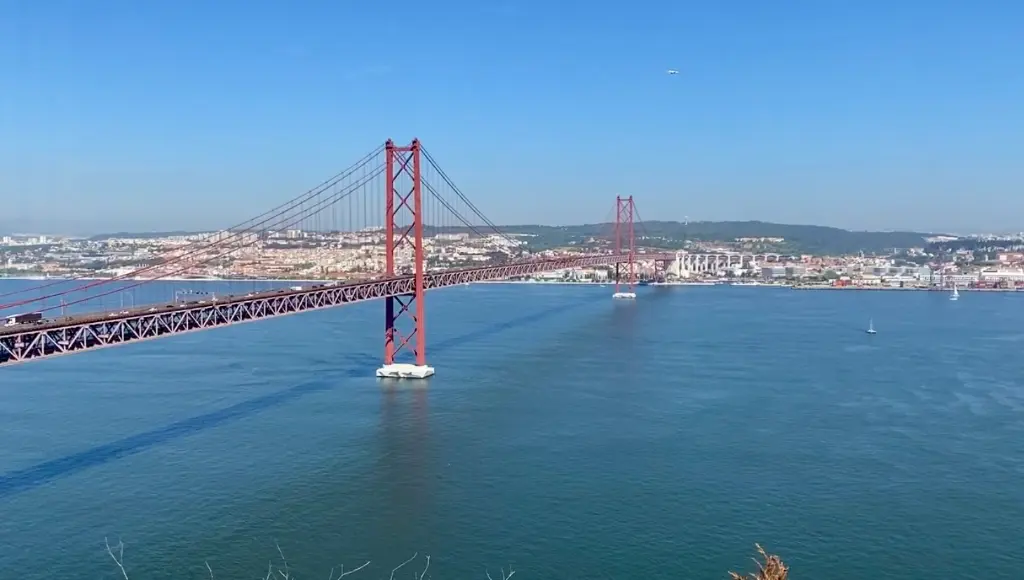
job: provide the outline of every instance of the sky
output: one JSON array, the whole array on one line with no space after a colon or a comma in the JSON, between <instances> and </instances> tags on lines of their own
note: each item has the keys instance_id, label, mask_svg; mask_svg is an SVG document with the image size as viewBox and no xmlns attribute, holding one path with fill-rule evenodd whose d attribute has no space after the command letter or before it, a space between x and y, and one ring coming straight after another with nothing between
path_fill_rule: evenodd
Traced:
<instances>
[{"instance_id":1,"label":"sky","mask_svg":"<svg viewBox=\"0 0 1024 580\"><path fill-rule=\"evenodd\" d=\"M389 137L404 143L417 136L480 209L497 223L585 223L605 219L617 193L635 195L642 217L684 220L759 220L869 229L969 232L1024 229L1024 3L1011 0L752 0L706 1L454 0L373 2L234 0L0 0L0 229L75 233L218 228L242 221L303 192L361 157Z\"/></svg>"}]
</instances>

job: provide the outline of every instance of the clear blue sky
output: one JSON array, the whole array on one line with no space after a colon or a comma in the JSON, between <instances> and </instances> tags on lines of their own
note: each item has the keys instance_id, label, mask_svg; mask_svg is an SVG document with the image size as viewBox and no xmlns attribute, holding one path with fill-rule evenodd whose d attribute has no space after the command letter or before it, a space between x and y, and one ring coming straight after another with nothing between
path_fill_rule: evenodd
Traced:
<instances>
[{"instance_id":1,"label":"clear blue sky","mask_svg":"<svg viewBox=\"0 0 1024 580\"><path fill-rule=\"evenodd\" d=\"M1024 2L981 0L758 0L706 1L449 0L380 2L228 0L7 0L0 7L0 224L79 231L203 228L232 224L299 193L354 161L389 136L403 142L417 135L483 211L499 223L576 223L604 219L617 192L635 194L643 217L765 220L859 228L950 230L1024 229Z\"/></svg>"}]
</instances>

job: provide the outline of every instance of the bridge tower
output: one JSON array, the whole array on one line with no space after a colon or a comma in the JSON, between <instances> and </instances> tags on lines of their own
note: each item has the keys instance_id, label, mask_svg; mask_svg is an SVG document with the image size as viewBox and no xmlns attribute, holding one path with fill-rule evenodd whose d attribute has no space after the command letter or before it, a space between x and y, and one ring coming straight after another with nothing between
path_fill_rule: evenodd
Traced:
<instances>
[{"instance_id":1,"label":"bridge tower","mask_svg":"<svg viewBox=\"0 0 1024 580\"><path fill-rule=\"evenodd\" d=\"M626 264L616 263L615 292L612 298L619 299L635 299L636 274L635 255L635 240L634 223L635 207L632 194L627 199L617 195L616 202L615 247L615 254L620 255L625 251L629 251ZM620 270L620 266L626 266L628 271L626 284L622 286Z\"/></svg>"},{"instance_id":2,"label":"bridge tower","mask_svg":"<svg viewBox=\"0 0 1024 580\"><path fill-rule=\"evenodd\" d=\"M385 300L384 364L375 374L382 378L426 378L434 374L434 369L426 364L425 302L425 255L423 241L423 205L421 183L421 144L416 138L407 146L396 146L390 138L385 144L385 274L387 278L398 278ZM397 268L401 249L411 256L412 265L399 272ZM403 350L411 351L415 363L395 363L396 357ZM404 331L395 323L405 318L410 328ZM400 294L395 294L395 290L405 290Z\"/></svg>"}]
</instances>

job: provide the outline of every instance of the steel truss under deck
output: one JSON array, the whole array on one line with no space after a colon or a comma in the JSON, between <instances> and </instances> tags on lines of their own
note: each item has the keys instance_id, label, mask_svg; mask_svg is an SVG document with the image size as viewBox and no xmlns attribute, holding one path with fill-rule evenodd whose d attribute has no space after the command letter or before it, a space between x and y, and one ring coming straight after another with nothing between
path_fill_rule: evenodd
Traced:
<instances>
[{"instance_id":1,"label":"steel truss under deck","mask_svg":"<svg viewBox=\"0 0 1024 580\"><path fill-rule=\"evenodd\" d=\"M131 343L163 337L382 298L413 294L415 281L413 274L385 279L342 284L314 286L300 290L275 290L240 296L229 296L203 303L195 302L71 316L34 324L0 329L0 366ZM468 283L515 278L546 271L607 265L631 261L630 255L611 254L527 261L494 266L429 273L424 276L425 288L429 290ZM675 259L673 254L647 254L643 258L663 261Z\"/></svg>"}]
</instances>

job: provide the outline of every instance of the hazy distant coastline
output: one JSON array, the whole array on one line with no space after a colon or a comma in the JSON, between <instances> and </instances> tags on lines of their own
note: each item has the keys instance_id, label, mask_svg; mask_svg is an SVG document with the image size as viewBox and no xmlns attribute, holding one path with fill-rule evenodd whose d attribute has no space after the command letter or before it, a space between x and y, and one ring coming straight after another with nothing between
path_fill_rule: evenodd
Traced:
<instances>
[{"instance_id":1,"label":"hazy distant coastline","mask_svg":"<svg viewBox=\"0 0 1024 580\"><path fill-rule=\"evenodd\" d=\"M643 237L643 244L648 247L676 247L684 240L699 242L729 242L742 238L779 238L785 242L771 250L785 253L827 255L842 255L860 252L873 253L898 248L919 247L925 245L925 238L943 234L908 231L858 231L826 226L776 223L760 221L645 221L638 235ZM610 223L596 223L558 226L527 224L499 226L502 231L523 236L533 251L576 244L589 238L607 236L614 226ZM178 236L200 235L217 230L181 231L158 232L121 232L71 236L97 241L114 238L129 239L143 239ZM471 233L470 228L445 228L446 233ZM66 234L55 234L41 231L36 233L60 237ZM11 231L11 227L5 228L0 223L0 231ZM429 225L424 232L429 235ZM21 232L26 227L16 227Z\"/></svg>"}]
</instances>

